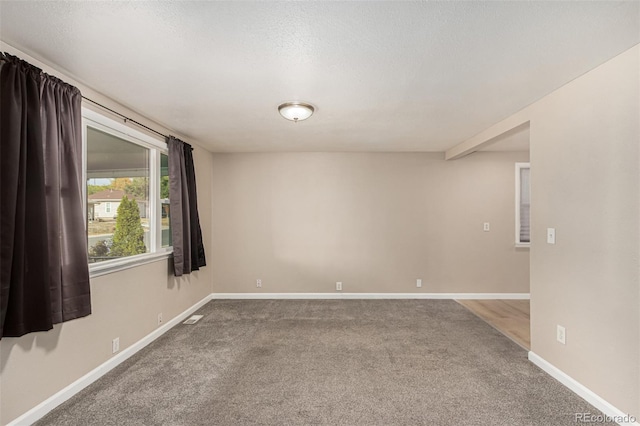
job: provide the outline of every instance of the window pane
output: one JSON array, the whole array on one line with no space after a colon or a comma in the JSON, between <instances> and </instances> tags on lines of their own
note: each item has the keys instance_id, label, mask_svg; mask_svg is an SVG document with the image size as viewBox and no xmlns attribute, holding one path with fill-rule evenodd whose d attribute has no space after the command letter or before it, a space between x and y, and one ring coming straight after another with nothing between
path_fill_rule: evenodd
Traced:
<instances>
[{"instance_id":1,"label":"window pane","mask_svg":"<svg viewBox=\"0 0 640 426\"><path fill-rule=\"evenodd\" d=\"M170 222L169 186L168 154L161 154L161 173L160 188L161 210L162 247L168 247L172 245Z\"/></svg>"},{"instance_id":2,"label":"window pane","mask_svg":"<svg viewBox=\"0 0 640 426\"><path fill-rule=\"evenodd\" d=\"M520 233L519 238L522 243L530 243L530 168L521 168L520 171Z\"/></svg>"},{"instance_id":3,"label":"window pane","mask_svg":"<svg viewBox=\"0 0 640 426\"><path fill-rule=\"evenodd\" d=\"M150 238L149 219L150 215L149 194L149 150L143 147L91 127L87 127L87 201L89 262L92 263L150 252Z\"/></svg>"}]
</instances>

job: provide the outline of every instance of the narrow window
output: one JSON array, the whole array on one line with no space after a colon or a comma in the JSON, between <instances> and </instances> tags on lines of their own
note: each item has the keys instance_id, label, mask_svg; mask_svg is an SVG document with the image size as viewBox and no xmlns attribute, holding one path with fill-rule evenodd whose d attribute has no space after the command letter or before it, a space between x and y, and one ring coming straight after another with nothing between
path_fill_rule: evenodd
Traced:
<instances>
[{"instance_id":1,"label":"narrow window","mask_svg":"<svg viewBox=\"0 0 640 426\"><path fill-rule=\"evenodd\" d=\"M523 247L528 247L530 243L530 163L516 163L516 246Z\"/></svg>"},{"instance_id":2,"label":"narrow window","mask_svg":"<svg viewBox=\"0 0 640 426\"><path fill-rule=\"evenodd\" d=\"M168 154L161 154L160 175L160 190L161 212L161 243L162 247L170 247L172 244L171 236L170 219L169 187L169 185Z\"/></svg>"}]
</instances>

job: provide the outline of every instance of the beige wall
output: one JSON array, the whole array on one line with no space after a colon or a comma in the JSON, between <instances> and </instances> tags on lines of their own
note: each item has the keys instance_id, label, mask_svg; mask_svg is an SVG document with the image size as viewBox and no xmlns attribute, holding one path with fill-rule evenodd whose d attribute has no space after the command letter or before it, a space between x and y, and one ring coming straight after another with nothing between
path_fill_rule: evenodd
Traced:
<instances>
[{"instance_id":1,"label":"beige wall","mask_svg":"<svg viewBox=\"0 0 640 426\"><path fill-rule=\"evenodd\" d=\"M442 154L414 153L281 153L277 154L213 154L213 263L214 292L335 292L335 281L343 281L343 292L494 292L529 293L529 252L514 249L514 162L528 160L528 153L479 153L454 162L445 161ZM491 222L491 232L483 232L483 222ZM416 278L423 279L423 288L416 289ZM257 278L262 279L263 289L256 289Z\"/></svg>"},{"instance_id":2,"label":"beige wall","mask_svg":"<svg viewBox=\"0 0 640 426\"><path fill-rule=\"evenodd\" d=\"M639 45L631 49L566 85L483 133L488 137L530 120L530 146L532 175L531 317L532 351L570 376L622 411L640 418L640 225L639 195L640 191L640 90ZM566 346L556 342L556 325L566 327ZM556 245L546 244L546 228L556 228Z\"/></svg>"},{"instance_id":3,"label":"beige wall","mask_svg":"<svg viewBox=\"0 0 640 426\"><path fill-rule=\"evenodd\" d=\"M174 278L169 270L169 259L160 261L91 279L92 303L93 314L87 317L56 325L50 332L31 333L20 338L3 338L0 342L0 424L6 424L64 388L112 357L111 340L119 336L121 352L157 328L157 316L161 311L165 323L211 293L212 269L210 265L187 277ZM194 156L198 189L198 203L206 253L211 255L211 153L194 145ZM139 116L99 94L3 43L2 48L81 88L84 94L164 133L168 130Z\"/></svg>"},{"instance_id":4,"label":"beige wall","mask_svg":"<svg viewBox=\"0 0 640 426\"><path fill-rule=\"evenodd\" d=\"M169 269L169 259L91 279L92 303L93 315L54 326L54 330L44 333L32 333L20 338L3 338L0 342L0 424L5 424L27 411L111 358L111 340L119 336L121 352L157 328L157 314L162 313L165 322L170 320L211 293L211 265L189 276L174 278ZM210 153L199 149L194 156L197 175L200 217L207 256L212 253L210 234L211 216L209 206L211 202Z\"/></svg>"},{"instance_id":5,"label":"beige wall","mask_svg":"<svg viewBox=\"0 0 640 426\"><path fill-rule=\"evenodd\" d=\"M532 331L532 350L622 410L640 418L640 345L639 264L639 162L640 72L638 64L640 49L636 47L547 96L531 108L532 220L531 279ZM563 346L555 341L557 323L566 327L567 344ZM556 227L557 243L549 246L545 241L546 227Z\"/></svg>"}]
</instances>

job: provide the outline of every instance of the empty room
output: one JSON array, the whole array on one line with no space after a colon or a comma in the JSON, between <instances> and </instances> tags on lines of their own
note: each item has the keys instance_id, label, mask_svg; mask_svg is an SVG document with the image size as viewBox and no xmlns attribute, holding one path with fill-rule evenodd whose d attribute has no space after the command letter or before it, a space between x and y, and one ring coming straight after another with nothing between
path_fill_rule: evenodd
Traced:
<instances>
[{"instance_id":1,"label":"empty room","mask_svg":"<svg viewBox=\"0 0 640 426\"><path fill-rule=\"evenodd\" d=\"M0 425L509 425L640 424L640 1L95 1L0 1L0 267Z\"/></svg>"}]
</instances>

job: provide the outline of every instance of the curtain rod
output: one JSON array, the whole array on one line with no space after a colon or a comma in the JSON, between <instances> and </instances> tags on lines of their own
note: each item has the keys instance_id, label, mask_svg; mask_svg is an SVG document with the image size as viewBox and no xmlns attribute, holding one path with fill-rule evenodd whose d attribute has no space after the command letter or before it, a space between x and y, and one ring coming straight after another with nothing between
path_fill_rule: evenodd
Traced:
<instances>
[{"instance_id":1,"label":"curtain rod","mask_svg":"<svg viewBox=\"0 0 640 426\"><path fill-rule=\"evenodd\" d=\"M166 139L169 137L143 124L124 115L114 110L95 101L84 96L82 96L82 100L83 99L92 103L110 112L119 116L125 120L125 122L131 122L145 129L163 137Z\"/></svg>"},{"instance_id":2,"label":"curtain rod","mask_svg":"<svg viewBox=\"0 0 640 426\"><path fill-rule=\"evenodd\" d=\"M89 98L82 96L82 99L86 100L124 119L125 123L127 122L131 122L147 130L165 138L168 139L168 136L124 115L116 111ZM41 69L23 60L4 51L0 51L0 57L5 58L15 58L37 69L40 73L45 74Z\"/></svg>"}]
</instances>

